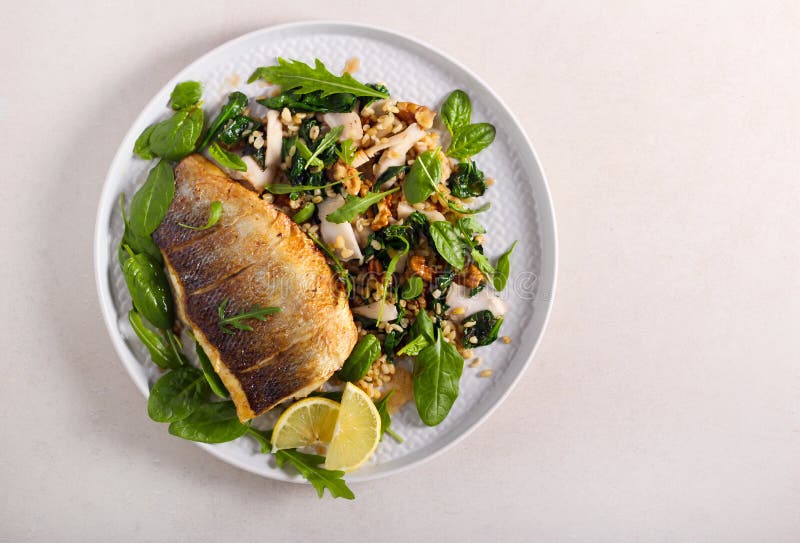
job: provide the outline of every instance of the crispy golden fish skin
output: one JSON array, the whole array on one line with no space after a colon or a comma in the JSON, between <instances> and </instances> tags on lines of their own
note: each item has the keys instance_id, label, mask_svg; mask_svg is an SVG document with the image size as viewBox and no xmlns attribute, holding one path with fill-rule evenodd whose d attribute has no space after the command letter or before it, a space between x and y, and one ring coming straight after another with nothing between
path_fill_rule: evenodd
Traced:
<instances>
[{"instance_id":1,"label":"crispy golden fish skin","mask_svg":"<svg viewBox=\"0 0 800 543\"><path fill-rule=\"evenodd\" d=\"M266 411L287 398L306 396L331 377L350 353L357 340L357 332L344 290L314 244L288 216L229 178L218 168L200 155L190 155L176 166L176 192L167 215L153 236L163 255L180 319L188 325L208 355L235 403L239 420L246 421ZM265 321L247 320L253 331L235 330L233 334L225 334L219 326L218 308L227 299L225 315L234 315L257 307L279 306L282 312L266 317ZM179 225L205 225L213 201L222 201L223 210L220 220L208 230L197 231Z\"/></svg>"}]
</instances>

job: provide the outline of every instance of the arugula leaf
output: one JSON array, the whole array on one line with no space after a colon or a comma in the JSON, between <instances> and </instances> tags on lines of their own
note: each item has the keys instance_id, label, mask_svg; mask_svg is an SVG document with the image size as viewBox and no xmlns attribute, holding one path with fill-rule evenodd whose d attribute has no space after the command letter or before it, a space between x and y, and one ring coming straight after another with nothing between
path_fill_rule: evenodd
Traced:
<instances>
[{"instance_id":1,"label":"arugula leaf","mask_svg":"<svg viewBox=\"0 0 800 543\"><path fill-rule=\"evenodd\" d=\"M459 382L463 369L463 359L454 346L447 342L443 341L440 331L434 343L422 350L416 358L414 365L413 385L415 401L420 418L426 425L434 426L442 422L446 417L459 394Z\"/></svg>"},{"instance_id":2,"label":"arugula leaf","mask_svg":"<svg viewBox=\"0 0 800 543\"><path fill-rule=\"evenodd\" d=\"M130 248L125 246L130 256L122 265L123 275L132 299L134 308L152 324L158 328L164 330L171 328L174 321L174 307L170 288L162 267L146 254L133 254Z\"/></svg>"},{"instance_id":3,"label":"arugula leaf","mask_svg":"<svg viewBox=\"0 0 800 543\"><path fill-rule=\"evenodd\" d=\"M494 126L488 123L480 123L476 124L472 124L459 130L453 137L449 148L447 154L455 158L465 159L475 155L487 147L494 141L496 133Z\"/></svg>"},{"instance_id":4,"label":"arugula leaf","mask_svg":"<svg viewBox=\"0 0 800 543\"><path fill-rule=\"evenodd\" d=\"M468 347L485 346L491 344L497 339L500 327L503 322L503 317L496 317L490 310L482 310L465 318L463 324L469 324L470 326L465 326L463 334L463 346ZM469 341L475 337L475 342Z\"/></svg>"},{"instance_id":5,"label":"arugula leaf","mask_svg":"<svg viewBox=\"0 0 800 543\"><path fill-rule=\"evenodd\" d=\"M325 255L333 261L333 266L339 280L345 285L347 296L349 297L353 288L353 284L348 270L343 266L341 262L332 251L313 234L307 233L310 239L322 250Z\"/></svg>"},{"instance_id":6,"label":"arugula leaf","mask_svg":"<svg viewBox=\"0 0 800 543\"><path fill-rule=\"evenodd\" d=\"M325 469L319 466L326 460L322 456L302 453L294 449L285 449L274 452L279 467L283 467L288 462L306 479L310 482L317 492L319 497L323 496L326 487L333 498L355 499L354 494L347 486L343 479L344 473L343 471Z\"/></svg>"},{"instance_id":7,"label":"arugula leaf","mask_svg":"<svg viewBox=\"0 0 800 543\"><path fill-rule=\"evenodd\" d=\"M450 264L459 270L464 268L466 264L466 253L469 248L467 244L458 231L452 224L446 221L433 221L430 226L430 232L431 238L438 253Z\"/></svg>"},{"instance_id":8,"label":"arugula leaf","mask_svg":"<svg viewBox=\"0 0 800 543\"><path fill-rule=\"evenodd\" d=\"M191 366L183 366L167 373L160 378L151 389L147 408L149 417L156 422L172 422L181 420L187 417L203 404L209 392L209 385L201 371Z\"/></svg>"},{"instance_id":9,"label":"arugula leaf","mask_svg":"<svg viewBox=\"0 0 800 543\"><path fill-rule=\"evenodd\" d=\"M458 220L457 225L465 237L467 239L471 241L473 236L477 234L483 234L487 232L485 228L472 217L466 217Z\"/></svg>"},{"instance_id":10,"label":"arugula leaf","mask_svg":"<svg viewBox=\"0 0 800 543\"><path fill-rule=\"evenodd\" d=\"M203 90L202 83L195 81L187 81L176 84L170 96L169 104L172 109L179 110L192 106L198 103L201 99Z\"/></svg>"},{"instance_id":11,"label":"arugula leaf","mask_svg":"<svg viewBox=\"0 0 800 543\"><path fill-rule=\"evenodd\" d=\"M322 190L335 186L343 182L340 180L328 184L319 186L313 185L296 185L277 183L269 184L264 187L266 191L276 195L285 194L290 194L296 192L315 190L319 189Z\"/></svg>"},{"instance_id":12,"label":"arugula leaf","mask_svg":"<svg viewBox=\"0 0 800 543\"><path fill-rule=\"evenodd\" d=\"M201 369L210 388L216 395L222 398L228 398L230 395L219 376L216 372L209 358L197 340L195 343L195 351L199 361Z\"/></svg>"},{"instance_id":13,"label":"arugula leaf","mask_svg":"<svg viewBox=\"0 0 800 543\"><path fill-rule=\"evenodd\" d=\"M255 306L249 310L235 315L225 316L225 310L230 300L225 299L218 308L219 326L223 333L228 334L235 334L234 329L245 331L253 331L252 326L244 323L243 320L253 319L261 321L266 321L266 316L275 314L280 312L282 308L276 307L268 307L262 308Z\"/></svg>"},{"instance_id":14,"label":"arugula leaf","mask_svg":"<svg viewBox=\"0 0 800 543\"><path fill-rule=\"evenodd\" d=\"M327 221L335 223L340 223L351 222L355 217L369 209L372 205L376 204L382 200L387 196L399 190L399 186L388 191L368 194L364 197L350 196L348 194L345 204L333 212L327 215Z\"/></svg>"},{"instance_id":15,"label":"arugula leaf","mask_svg":"<svg viewBox=\"0 0 800 543\"><path fill-rule=\"evenodd\" d=\"M495 270L489 261L487 257L476 248L471 249L471 256L474 262L480 271L488 278L492 278L495 274Z\"/></svg>"},{"instance_id":16,"label":"arugula leaf","mask_svg":"<svg viewBox=\"0 0 800 543\"><path fill-rule=\"evenodd\" d=\"M172 168L166 160L161 160L150 171L144 184L134 195L131 202L130 211L131 215L129 225L132 230L140 236L150 236L161 223L166 215L174 196L175 186L174 173Z\"/></svg>"},{"instance_id":17,"label":"arugula leaf","mask_svg":"<svg viewBox=\"0 0 800 543\"><path fill-rule=\"evenodd\" d=\"M129 311L129 321L133 330L139 339L149 351L152 361L161 368L166 369L174 369L179 367L183 364L183 360L175 355L173 350L164 344L164 340L156 333L149 329L145 324L140 314L134 310Z\"/></svg>"},{"instance_id":18,"label":"arugula leaf","mask_svg":"<svg viewBox=\"0 0 800 543\"><path fill-rule=\"evenodd\" d=\"M471 215L479 213L488 210L491 206L490 202L485 203L479 207L474 209L467 208L462 206L453 200L447 199L445 193L440 193L440 194L447 204L449 209L459 214L464 215Z\"/></svg>"},{"instance_id":19,"label":"arugula leaf","mask_svg":"<svg viewBox=\"0 0 800 543\"><path fill-rule=\"evenodd\" d=\"M218 142L214 141L209 147L208 150L210 157L221 166L236 171L246 171L247 167L241 158L236 154L226 150L220 146Z\"/></svg>"},{"instance_id":20,"label":"arugula leaf","mask_svg":"<svg viewBox=\"0 0 800 543\"><path fill-rule=\"evenodd\" d=\"M424 288L424 284L422 280L419 276L415 275L409 278L407 283L401 293L401 298L405 300L412 300L418 298L422 293Z\"/></svg>"},{"instance_id":21,"label":"arugula leaf","mask_svg":"<svg viewBox=\"0 0 800 543\"><path fill-rule=\"evenodd\" d=\"M391 389L388 393L379 400L375 401L374 403L381 419L380 440L382 441L384 433L387 433L395 439L399 443L403 443L404 439L391 429L391 418L388 409L388 401L395 391L395 389Z\"/></svg>"},{"instance_id":22,"label":"arugula leaf","mask_svg":"<svg viewBox=\"0 0 800 543\"><path fill-rule=\"evenodd\" d=\"M467 94L463 91L457 89L450 94L443 104L441 110L441 117L443 122L449 131L453 135L460 129L470 124L472 109L471 102Z\"/></svg>"},{"instance_id":23,"label":"arugula leaf","mask_svg":"<svg viewBox=\"0 0 800 543\"><path fill-rule=\"evenodd\" d=\"M316 59L314 68L300 61L294 60L288 61L282 58L278 58L278 66L260 67L255 70L248 80L249 84L258 79L262 79L269 83L280 86L284 91L292 91L297 94L306 94L319 91L322 98L332 94L349 93L359 97L389 98L388 92L382 92L358 82L348 73L336 76L329 72L321 60Z\"/></svg>"},{"instance_id":24,"label":"arugula leaf","mask_svg":"<svg viewBox=\"0 0 800 543\"><path fill-rule=\"evenodd\" d=\"M205 225L197 227L189 225L183 223L179 223L180 226L186 228L199 231L206 230L214 226L218 222L221 217L223 209L222 203L219 201L215 201L210 204L208 220Z\"/></svg>"},{"instance_id":25,"label":"arugula leaf","mask_svg":"<svg viewBox=\"0 0 800 543\"><path fill-rule=\"evenodd\" d=\"M231 441L240 437L246 432L248 427L240 422L237 416L235 407L232 401L225 401L202 404L187 417L183 419L174 421L169 426L169 433L184 439L206 443L219 443ZM207 383L201 374L202 382Z\"/></svg>"},{"instance_id":26,"label":"arugula leaf","mask_svg":"<svg viewBox=\"0 0 800 543\"><path fill-rule=\"evenodd\" d=\"M149 144L149 138L158 123L154 123L147 127L140 135L135 142L133 152L141 158L147 160L155 159L155 156L150 149Z\"/></svg>"},{"instance_id":27,"label":"arugula leaf","mask_svg":"<svg viewBox=\"0 0 800 543\"><path fill-rule=\"evenodd\" d=\"M495 270L495 273L493 279L493 285L496 291L501 291L505 289L510 272L510 257L517 244L515 240L508 250L499 257Z\"/></svg>"},{"instance_id":28,"label":"arugula leaf","mask_svg":"<svg viewBox=\"0 0 800 543\"><path fill-rule=\"evenodd\" d=\"M419 155L412 166L410 171L404 182L404 193L408 202L412 205L423 202L435 191L441 179L442 169L442 164L438 154L438 150L430 150Z\"/></svg>"},{"instance_id":29,"label":"arugula leaf","mask_svg":"<svg viewBox=\"0 0 800 543\"><path fill-rule=\"evenodd\" d=\"M301 224L309 220L313 215L316 209L316 205L310 201L291 218L297 224Z\"/></svg>"},{"instance_id":30,"label":"arugula leaf","mask_svg":"<svg viewBox=\"0 0 800 543\"><path fill-rule=\"evenodd\" d=\"M336 149L336 153L339 158L348 166L352 164L356 154L357 147L355 143L351 139L347 139L340 143L339 147Z\"/></svg>"},{"instance_id":31,"label":"arugula leaf","mask_svg":"<svg viewBox=\"0 0 800 543\"><path fill-rule=\"evenodd\" d=\"M337 377L342 381L355 382L363 378L367 373L372 364L381 354L381 348L380 341L372 334L368 334L360 338L341 368L337 373Z\"/></svg>"},{"instance_id":32,"label":"arugula leaf","mask_svg":"<svg viewBox=\"0 0 800 543\"><path fill-rule=\"evenodd\" d=\"M229 120L242 114L248 102L248 97L239 91L235 91L229 95L228 101L221 109L198 146L199 150L205 149L223 128Z\"/></svg>"},{"instance_id":33,"label":"arugula leaf","mask_svg":"<svg viewBox=\"0 0 800 543\"><path fill-rule=\"evenodd\" d=\"M259 443L262 454L266 454L272 452L271 437L272 439L272 429L266 432L255 429L248 425L245 433L253 438Z\"/></svg>"},{"instance_id":34,"label":"arugula leaf","mask_svg":"<svg viewBox=\"0 0 800 543\"><path fill-rule=\"evenodd\" d=\"M149 136L148 143L149 149L152 154L173 161L179 160L193 152L203 128L204 120L202 108L195 106L175 112L169 119L156 124Z\"/></svg>"},{"instance_id":35,"label":"arugula leaf","mask_svg":"<svg viewBox=\"0 0 800 543\"><path fill-rule=\"evenodd\" d=\"M333 128L320 140L308 161L306 168L326 150L335 144L342 132L344 128L343 126L338 126Z\"/></svg>"}]
</instances>

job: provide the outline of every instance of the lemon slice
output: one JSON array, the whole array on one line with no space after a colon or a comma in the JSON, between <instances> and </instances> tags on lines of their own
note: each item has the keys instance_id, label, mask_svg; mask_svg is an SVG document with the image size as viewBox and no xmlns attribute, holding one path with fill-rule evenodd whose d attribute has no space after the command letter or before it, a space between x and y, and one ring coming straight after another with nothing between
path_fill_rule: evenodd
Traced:
<instances>
[{"instance_id":1,"label":"lemon slice","mask_svg":"<svg viewBox=\"0 0 800 543\"><path fill-rule=\"evenodd\" d=\"M331 440L340 410L339 404L329 399L320 397L311 397L299 401L293 404L282 413L274 426L272 438L273 447L277 450L302 447L319 444L326 444Z\"/></svg>"},{"instance_id":2,"label":"lemon slice","mask_svg":"<svg viewBox=\"0 0 800 543\"><path fill-rule=\"evenodd\" d=\"M375 450L380 440L380 416L373 402L366 393L350 383L346 383L338 418L328 447L324 468L334 470L351 471L356 469L369 459Z\"/></svg>"}]
</instances>

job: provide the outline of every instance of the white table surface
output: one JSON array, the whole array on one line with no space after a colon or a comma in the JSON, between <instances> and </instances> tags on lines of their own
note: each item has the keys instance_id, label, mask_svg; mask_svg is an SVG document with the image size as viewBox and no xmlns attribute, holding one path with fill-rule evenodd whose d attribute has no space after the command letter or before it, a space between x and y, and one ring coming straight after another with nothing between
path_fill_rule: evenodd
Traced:
<instances>
[{"instance_id":1,"label":"white table surface","mask_svg":"<svg viewBox=\"0 0 800 543\"><path fill-rule=\"evenodd\" d=\"M409 0L392 9L379 3L308 0L304 2L5 2L0 20L0 157L2 161L2 344L0 480L0 540L5 541L574 541L799 541L800 537L800 58L800 9L797 2L510 2L502 9L478 2L446 3ZM309 18L346 19L385 25L426 40L464 62L492 85L522 121L548 173L559 222L561 262L555 309L535 363L492 418L456 448L403 475L354 486L356 502L318 500L310 488L262 479L228 466L148 420L143 398L117 360L101 320L92 273L92 230L99 190L113 153L136 114L163 83L192 59L230 38L259 27Z\"/></svg>"}]
</instances>

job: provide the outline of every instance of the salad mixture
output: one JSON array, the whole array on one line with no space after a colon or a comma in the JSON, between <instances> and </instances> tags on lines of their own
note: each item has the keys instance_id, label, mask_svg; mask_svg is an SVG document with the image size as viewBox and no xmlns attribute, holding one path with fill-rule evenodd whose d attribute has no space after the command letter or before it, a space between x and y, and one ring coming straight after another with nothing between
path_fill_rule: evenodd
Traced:
<instances>
[{"instance_id":1,"label":"salad mixture","mask_svg":"<svg viewBox=\"0 0 800 543\"><path fill-rule=\"evenodd\" d=\"M452 91L438 109L392 98L385 83L363 84L350 75L358 65L354 59L342 75L333 75L319 59L312 65L279 59L277 65L257 68L247 82L262 82L265 94L252 98L239 91L232 92L215 116L204 115L201 82L187 81L176 85L169 100L170 116L149 126L136 141L133 153L146 160L158 159L127 210L123 195L120 200L125 227L118 255L134 306L128 317L133 331L147 347L155 364L167 371L152 388L147 411L155 421L169 423L170 434L196 441L218 443L248 435L259 443L263 452L274 454L279 466L290 464L314 485L321 497L325 487L335 497L354 498L342 477L368 460L386 433L400 443L403 438L391 429L391 414L412 401L422 422L432 427L444 421L457 398L465 360L473 369L482 364L474 350L498 340L507 306L497 294L507 286L514 243L494 261L483 252L487 232L478 218L490 205L475 203L495 182L484 174L474 158L495 140L495 128L487 122L473 122L470 97L462 90ZM242 423L214 366L198 342L194 345L200 368L188 363L180 338L183 327L177 319L161 252L151 236L164 219L175 193L174 163L193 153L203 153L228 174L288 215L320 249L348 297L359 339L343 365L330 380L304 400L289 402L271 430L264 429L263 417ZM253 307L250 311L230 313L226 299L217 309L220 329L226 334L254 333L251 325L281 311L280 307ZM206 224L180 225L193 231L213 228L223 215L223 202L212 202ZM478 370L481 377L489 377L492 370Z\"/></svg>"}]
</instances>

